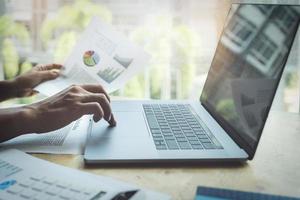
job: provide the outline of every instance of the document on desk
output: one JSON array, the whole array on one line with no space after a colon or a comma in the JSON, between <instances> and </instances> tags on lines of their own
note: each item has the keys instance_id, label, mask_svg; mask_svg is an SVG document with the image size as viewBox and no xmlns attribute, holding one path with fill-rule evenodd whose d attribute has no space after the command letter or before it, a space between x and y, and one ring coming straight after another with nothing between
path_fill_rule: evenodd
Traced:
<instances>
[{"instance_id":1,"label":"document on desk","mask_svg":"<svg viewBox=\"0 0 300 200\"><path fill-rule=\"evenodd\" d=\"M102 22L98 17L94 17L75 46L72 52L65 62L64 64L64 68L60 77L54 80L43 83L35 88L38 91L48 96L52 95L73 84L91 84L100 83L108 92L112 92L123 87L127 81L147 66L148 61L150 57L145 51L130 41L123 35L113 30L111 26Z\"/></svg>"},{"instance_id":2,"label":"document on desk","mask_svg":"<svg viewBox=\"0 0 300 200\"><path fill-rule=\"evenodd\" d=\"M13 148L21 150L26 152L33 153L40 153L63 154L78 154L82 155L83 154L87 136L88 132L88 128L90 121L91 115L86 115L64 127L60 129L46 133L40 134L35 134L35 133L23 135L12 139L0 144L0 147L9 148Z\"/></svg>"},{"instance_id":3,"label":"document on desk","mask_svg":"<svg viewBox=\"0 0 300 200\"><path fill-rule=\"evenodd\" d=\"M39 159L17 150L0 150L0 199L12 199L16 200L33 199L51 199L74 200L116 200L120 199L125 200L151 200L155 199L166 200L171 199L166 195L139 188L130 184L106 177L91 174L81 171L65 167L46 161Z\"/></svg>"}]
</instances>

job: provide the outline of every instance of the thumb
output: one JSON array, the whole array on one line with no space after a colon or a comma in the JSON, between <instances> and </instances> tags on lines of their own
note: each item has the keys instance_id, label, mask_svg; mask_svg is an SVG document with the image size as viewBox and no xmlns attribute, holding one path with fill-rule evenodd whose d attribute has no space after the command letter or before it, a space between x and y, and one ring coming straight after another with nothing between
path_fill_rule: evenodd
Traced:
<instances>
[{"instance_id":1,"label":"thumb","mask_svg":"<svg viewBox=\"0 0 300 200\"><path fill-rule=\"evenodd\" d=\"M25 89L21 91L20 91L17 96L20 97L28 97L33 96L39 93L38 91L31 89Z\"/></svg>"}]
</instances>

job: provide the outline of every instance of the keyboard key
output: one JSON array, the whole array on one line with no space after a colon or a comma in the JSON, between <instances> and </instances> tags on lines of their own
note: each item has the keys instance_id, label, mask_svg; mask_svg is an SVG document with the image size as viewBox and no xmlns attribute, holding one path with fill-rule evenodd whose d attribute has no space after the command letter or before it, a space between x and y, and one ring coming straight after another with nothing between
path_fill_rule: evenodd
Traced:
<instances>
[{"instance_id":1,"label":"keyboard key","mask_svg":"<svg viewBox=\"0 0 300 200\"><path fill-rule=\"evenodd\" d=\"M163 135L164 137L168 136L172 136L174 135L170 132L166 133L163 133Z\"/></svg>"},{"instance_id":2,"label":"keyboard key","mask_svg":"<svg viewBox=\"0 0 300 200\"><path fill-rule=\"evenodd\" d=\"M191 147L189 143L187 142L178 142L179 145L181 149L191 149Z\"/></svg>"},{"instance_id":3,"label":"keyboard key","mask_svg":"<svg viewBox=\"0 0 300 200\"><path fill-rule=\"evenodd\" d=\"M165 144L165 142L163 141L155 141L155 145L158 146L164 146Z\"/></svg>"},{"instance_id":4,"label":"keyboard key","mask_svg":"<svg viewBox=\"0 0 300 200\"><path fill-rule=\"evenodd\" d=\"M167 121L161 120L162 118L156 116L157 118L158 120L159 118L158 122L160 126L168 126L169 125Z\"/></svg>"},{"instance_id":5,"label":"keyboard key","mask_svg":"<svg viewBox=\"0 0 300 200\"><path fill-rule=\"evenodd\" d=\"M203 149L202 145L201 144L197 145L199 144L193 144L191 145L193 149Z\"/></svg>"},{"instance_id":6,"label":"keyboard key","mask_svg":"<svg viewBox=\"0 0 300 200\"><path fill-rule=\"evenodd\" d=\"M153 139L158 141L159 140L164 140L163 137L164 136L153 136Z\"/></svg>"},{"instance_id":7,"label":"keyboard key","mask_svg":"<svg viewBox=\"0 0 300 200\"><path fill-rule=\"evenodd\" d=\"M164 136L165 140L175 140L175 137L172 135L166 135L168 136Z\"/></svg>"},{"instance_id":8,"label":"keyboard key","mask_svg":"<svg viewBox=\"0 0 300 200\"><path fill-rule=\"evenodd\" d=\"M189 141L198 141L198 138L195 136L189 136L187 137Z\"/></svg>"},{"instance_id":9,"label":"keyboard key","mask_svg":"<svg viewBox=\"0 0 300 200\"><path fill-rule=\"evenodd\" d=\"M169 129L169 126L167 125L160 125L160 128L163 129Z\"/></svg>"},{"instance_id":10,"label":"keyboard key","mask_svg":"<svg viewBox=\"0 0 300 200\"><path fill-rule=\"evenodd\" d=\"M200 127L195 127L191 129L195 130L193 131L199 132L203 132L204 130Z\"/></svg>"},{"instance_id":11,"label":"keyboard key","mask_svg":"<svg viewBox=\"0 0 300 200\"><path fill-rule=\"evenodd\" d=\"M179 149L178 144L177 146L176 140L166 140L167 145L169 148L170 149Z\"/></svg>"},{"instance_id":12,"label":"keyboard key","mask_svg":"<svg viewBox=\"0 0 300 200\"><path fill-rule=\"evenodd\" d=\"M171 129L175 132L177 131L181 132L181 128L178 126L171 126Z\"/></svg>"},{"instance_id":13,"label":"keyboard key","mask_svg":"<svg viewBox=\"0 0 300 200\"><path fill-rule=\"evenodd\" d=\"M215 146L211 143L202 143L202 145L203 145L205 149L215 149Z\"/></svg>"},{"instance_id":14,"label":"keyboard key","mask_svg":"<svg viewBox=\"0 0 300 200\"><path fill-rule=\"evenodd\" d=\"M182 134L175 134L175 137L179 139L180 138L187 138Z\"/></svg>"},{"instance_id":15,"label":"keyboard key","mask_svg":"<svg viewBox=\"0 0 300 200\"><path fill-rule=\"evenodd\" d=\"M188 140L184 137L182 138L176 138L178 142L187 142Z\"/></svg>"},{"instance_id":16,"label":"keyboard key","mask_svg":"<svg viewBox=\"0 0 300 200\"><path fill-rule=\"evenodd\" d=\"M173 131L175 135L177 132L178 134L182 134L184 132L180 130L177 130Z\"/></svg>"},{"instance_id":17,"label":"keyboard key","mask_svg":"<svg viewBox=\"0 0 300 200\"><path fill-rule=\"evenodd\" d=\"M163 138L161 134L153 134L151 135L155 138Z\"/></svg>"},{"instance_id":18,"label":"keyboard key","mask_svg":"<svg viewBox=\"0 0 300 200\"><path fill-rule=\"evenodd\" d=\"M203 138L205 139L200 138L201 143L211 143L209 139L207 138Z\"/></svg>"},{"instance_id":19,"label":"keyboard key","mask_svg":"<svg viewBox=\"0 0 300 200\"><path fill-rule=\"evenodd\" d=\"M158 129L151 129L151 132L154 133L160 133L162 132Z\"/></svg>"},{"instance_id":20,"label":"keyboard key","mask_svg":"<svg viewBox=\"0 0 300 200\"><path fill-rule=\"evenodd\" d=\"M207 139L208 137L208 136L204 134L201 134L196 136L200 139Z\"/></svg>"},{"instance_id":21,"label":"keyboard key","mask_svg":"<svg viewBox=\"0 0 300 200\"><path fill-rule=\"evenodd\" d=\"M190 133L194 134L194 132L189 128L183 128L183 132L186 133Z\"/></svg>"},{"instance_id":22,"label":"keyboard key","mask_svg":"<svg viewBox=\"0 0 300 200\"><path fill-rule=\"evenodd\" d=\"M150 129L158 129L159 127L159 126L154 115L147 115L147 119Z\"/></svg>"},{"instance_id":23,"label":"keyboard key","mask_svg":"<svg viewBox=\"0 0 300 200\"><path fill-rule=\"evenodd\" d=\"M171 133L172 132L171 129L167 128L163 129L160 130L164 133Z\"/></svg>"},{"instance_id":24,"label":"keyboard key","mask_svg":"<svg viewBox=\"0 0 300 200\"><path fill-rule=\"evenodd\" d=\"M167 150L167 146L165 145L157 145L156 148L158 150Z\"/></svg>"},{"instance_id":25,"label":"keyboard key","mask_svg":"<svg viewBox=\"0 0 300 200\"><path fill-rule=\"evenodd\" d=\"M195 135L192 133L185 133L185 136L188 137L193 137Z\"/></svg>"}]
</instances>

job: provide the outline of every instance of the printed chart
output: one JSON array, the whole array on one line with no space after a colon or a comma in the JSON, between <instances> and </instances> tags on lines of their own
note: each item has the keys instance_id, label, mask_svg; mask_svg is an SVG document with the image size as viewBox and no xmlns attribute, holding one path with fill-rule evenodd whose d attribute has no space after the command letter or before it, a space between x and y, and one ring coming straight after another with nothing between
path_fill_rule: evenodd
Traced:
<instances>
[{"instance_id":1,"label":"printed chart","mask_svg":"<svg viewBox=\"0 0 300 200\"><path fill-rule=\"evenodd\" d=\"M95 51L89 50L90 51L86 51L83 56L83 61L86 66L91 67L92 67L98 64L100 60L100 57Z\"/></svg>"},{"instance_id":2,"label":"printed chart","mask_svg":"<svg viewBox=\"0 0 300 200\"><path fill-rule=\"evenodd\" d=\"M117 65L103 67L98 71L97 75L101 78L108 83L110 83L112 82L122 74L125 70L129 68L130 64L133 62L133 58L128 58L122 57L116 54L113 58L117 63Z\"/></svg>"},{"instance_id":3,"label":"printed chart","mask_svg":"<svg viewBox=\"0 0 300 200\"><path fill-rule=\"evenodd\" d=\"M131 58L125 58L118 56L120 55L116 55L112 58L125 68L129 68L127 67L132 63L133 59Z\"/></svg>"},{"instance_id":4,"label":"printed chart","mask_svg":"<svg viewBox=\"0 0 300 200\"><path fill-rule=\"evenodd\" d=\"M111 83L113 81L118 77L121 75L124 70L122 69L120 69L112 67L107 67L103 69L98 72L97 75L107 82L107 83Z\"/></svg>"}]
</instances>

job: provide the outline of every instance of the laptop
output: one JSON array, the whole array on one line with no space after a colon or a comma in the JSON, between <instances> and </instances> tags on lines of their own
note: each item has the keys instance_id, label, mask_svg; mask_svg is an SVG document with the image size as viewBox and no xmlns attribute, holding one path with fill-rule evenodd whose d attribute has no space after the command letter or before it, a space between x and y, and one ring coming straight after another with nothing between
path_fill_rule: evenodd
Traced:
<instances>
[{"instance_id":1,"label":"laptop","mask_svg":"<svg viewBox=\"0 0 300 200\"><path fill-rule=\"evenodd\" d=\"M206 81L199 100L193 101L183 100L185 101L174 100L116 101L112 102L112 109L118 124L112 128L102 121L98 123L91 122L88 135L84 156L85 163L159 163L213 161L244 161L253 159L260 138L278 85L299 25L300 11L300 6L290 5L244 4L232 4L220 38L217 47Z\"/></svg>"}]
</instances>

